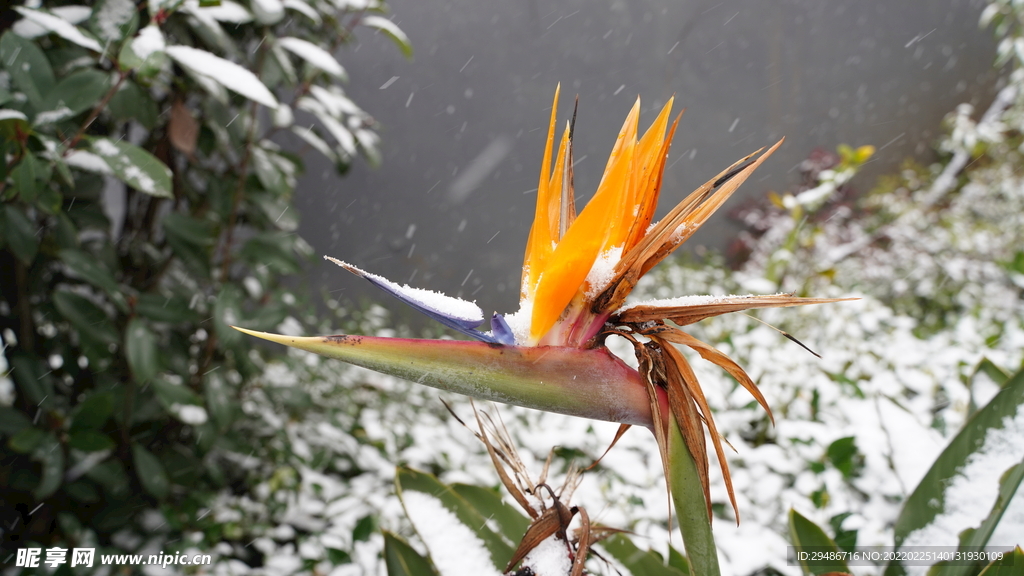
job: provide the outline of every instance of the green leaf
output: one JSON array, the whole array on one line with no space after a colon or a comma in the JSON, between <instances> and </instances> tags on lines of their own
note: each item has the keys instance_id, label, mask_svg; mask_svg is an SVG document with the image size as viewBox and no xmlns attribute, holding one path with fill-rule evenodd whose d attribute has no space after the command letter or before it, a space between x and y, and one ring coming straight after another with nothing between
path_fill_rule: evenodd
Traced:
<instances>
[{"instance_id":1,"label":"green leaf","mask_svg":"<svg viewBox=\"0 0 1024 576\"><path fill-rule=\"evenodd\" d=\"M87 430L76 431L70 434L68 443L70 447L86 452L94 452L113 449L115 445L114 441L108 436L95 430Z\"/></svg>"},{"instance_id":2,"label":"green leaf","mask_svg":"<svg viewBox=\"0 0 1024 576\"><path fill-rule=\"evenodd\" d=\"M63 317L84 335L106 344L120 344L120 338L116 329L103 310L84 297L65 290L57 289L53 294L53 300L56 307Z\"/></svg>"},{"instance_id":3,"label":"green leaf","mask_svg":"<svg viewBox=\"0 0 1024 576\"><path fill-rule=\"evenodd\" d=\"M172 198L172 175L170 169L154 156L143 149L124 141L115 141L105 138L96 138L91 140L91 149L106 161L116 177L139 191L157 197Z\"/></svg>"},{"instance_id":4,"label":"green leaf","mask_svg":"<svg viewBox=\"0 0 1024 576\"><path fill-rule=\"evenodd\" d=\"M20 453L29 453L36 449L43 441L48 436L45 432L32 426L24 428L13 436L8 442L8 446L13 450Z\"/></svg>"},{"instance_id":5,"label":"green leaf","mask_svg":"<svg viewBox=\"0 0 1024 576\"><path fill-rule=\"evenodd\" d=\"M110 79L109 75L94 69L81 69L61 79L50 93L46 95L42 110L57 110L64 107L70 110L68 118L95 106L110 88Z\"/></svg>"},{"instance_id":6,"label":"green leaf","mask_svg":"<svg viewBox=\"0 0 1024 576\"><path fill-rule=\"evenodd\" d=\"M436 499L478 537L489 552L497 570L503 570L507 561L514 555L514 548L486 526L486 518L479 513L463 498L450 487L443 484L432 475L405 468L398 468L396 475L396 486L405 506L405 494L413 491L422 493ZM414 520L413 525L418 531L428 529L428 526L416 525ZM454 541L451 545L459 545Z\"/></svg>"},{"instance_id":7,"label":"green leaf","mask_svg":"<svg viewBox=\"0 0 1024 576\"><path fill-rule=\"evenodd\" d=\"M363 517L358 520L352 532L353 542L368 541L370 537L378 529L378 521L375 515L371 514Z\"/></svg>"},{"instance_id":8,"label":"green leaf","mask_svg":"<svg viewBox=\"0 0 1024 576\"><path fill-rule=\"evenodd\" d=\"M204 379L204 390L207 409L220 430L226 430L234 420L236 412L236 403L232 398L230 386L225 379L220 371L208 372Z\"/></svg>"},{"instance_id":9,"label":"green leaf","mask_svg":"<svg viewBox=\"0 0 1024 576\"><path fill-rule=\"evenodd\" d=\"M176 256L180 258L185 265L205 278L210 277L210 262L209 251L214 243L215 226L209 222L194 218L185 214L173 213L167 215L163 220L163 226L167 236L168 243Z\"/></svg>"},{"instance_id":10,"label":"green leaf","mask_svg":"<svg viewBox=\"0 0 1024 576\"><path fill-rule=\"evenodd\" d=\"M162 322L174 324L198 320L198 316L194 311L189 309L189 299L178 296L168 296L152 293L144 293L137 296L135 307L135 312L141 316L155 322Z\"/></svg>"},{"instance_id":11,"label":"green leaf","mask_svg":"<svg viewBox=\"0 0 1024 576\"><path fill-rule=\"evenodd\" d=\"M86 472L86 477L98 483L106 491L108 495L116 497L123 497L127 495L129 491L130 483L121 461L117 459L109 459L93 467Z\"/></svg>"},{"instance_id":12,"label":"green leaf","mask_svg":"<svg viewBox=\"0 0 1024 576\"><path fill-rule=\"evenodd\" d=\"M52 406L54 400L51 395L53 391L52 381L48 375L48 367L41 358L33 354L14 352L6 351L8 361L11 367L10 375L12 375L18 387L19 393L33 405L45 408Z\"/></svg>"},{"instance_id":13,"label":"green leaf","mask_svg":"<svg viewBox=\"0 0 1024 576\"><path fill-rule=\"evenodd\" d=\"M183 405L197 405L202 406L202 399L186 386L178 384L173 384L160 378L155 378L151 385L161 403L169 410L176 404Z\"/></svg>"},{"instance_id":14,"label":"green leaf","mask_svg":"<svg viewBox=\"0 0 1024 576\"><path fill-rule=\"evenodd\" d=\"M840 552L838 545L818 526L791 508L789 515L789 526L790 536L797 554L796 560L805 574L825 574L831 572L850 572L843 560L825 561L814 560L814 561L803 560L798 557L801 552L807 553Z\"/></svg>"},{"instance_id":15,"label":"green leaf","mask_svg":"<svg viewBox=\"0 0 1024 576\"><path fill-rule=\"evenodd\" d=\"M135 473L143 487L150 494L161 499L167 496L171 487L165 471L158 458L138 443L132 443L133 460L135 465Z\"/></svg>"},{"instance_id":16,"label":"green leaf","mask_svg":"<svg viewBox=\"0 0 1024 576\"><path fill-rule=\"evenodd\" d=\"M114 407L114 398L110 392L93 392L74 408L71 423L71 433L83 430L93 430L101 428L112 414Z\"/></svg>"},{"instance_id":17,"label":"green leaf","mask_svg":"<svg viewBox=\"0 0 1024 576\"><path fill-rule=\"evenodd\" d=\"M495 520L508 542L516 544L521 540L530 524L530 520L514 507L504 502L501 496L497 491L483 487L465 484L453 484L449 487L467 502L483 517Z\"/></svg>"},{"instance_id":18,"label":"green leaf","mask_svg":"<svg viewBox=\"0 0 1024 576\"><path fill-rule=\"evenodd\" d=\"M159 112L156 104L147 90L141 87L132 80L126 80L119 91L112 97L108 105L108 109L115 118L121 121L134 120L138 122L147 129L152 129L157 125Z\"/></svg>"},{"instance_id":19,"label":"green leaf","mask_svg":"<svg viewBox=\"0 0 1024 576\"><path fill-rule=\"evenodd\" d=\"M36 158L34 154L26 153L18 163L11 171L11 176L15 188L18 192L21 199L28 204L33 204L38 196L40 190L43 185L40 181L43 171L42 162Z\"/></svg>"},{"instance_id":20,"label":"green leaf","mask_svg":"<svg viewBox=\"0 0 1024 576\"><path fill-rule=\"evenodd\" d=\"M976 452L984 448L986 437L990 430L1003 428L1007 420L1013 418L1024 404L1024 370L1009 380L987 405L976 412L946 447L905 502L894 526L895 546L901 546L908 535L931 524L945 509L946 489ZM1019 484L1020 466L1015 473L1003 477L1000 493L989 519L998 519L1008 502L1003 491L1010 489L1006 482L1015 480ZM899 574L904 573L899 565L889 564L885 574ZM979 540L987 540L988 535L979 534Z\"/></svg>"},{"instance_id":21,"label":"green leaf","mask_svg":"<svg viewBox=\"0 0 1024 576\"><path fill-rule=\"evenodd\" d=\"M360 21L361 24L378 30L391 38L399 48L406 58L412 59L413 51L410 40L406 34L393 22L381 16L373 15L363 17Z\"/></svg>"},{"instance_id":22,"label":"green leaf","mask_svg":"<svg viewBox=\"0 0 1024 576\"><path fill-rule=\"evenodd\" d=\"M601 547L628 569L631 574L649 576L685 576L689 573L672 566L666 566L662 558L653 552L642 550L622 534L616 534L601 542Z\"/></svg>"},{"instance_id":23,"label":"green leaf","mask_svg":"<svg viewBox=\"0 0 1024 576\"><path fill-rule=\"evenodd\" d=\"M8 245L17 258L27 265L34 259L38 249L37 228L24 214L18 207L9 204L4 207L4 224L6 240Z\"/></svg>"},{"instance_id":24,"label":"green leaf","mask_svg":"<svg viewBox=\"0 0 1024 576\"><path fill-rule=\"evenodd\" d=\"M113 297L121 297L118 284L109 270L95 256L80 250L66 249L58 253L60 259L68 266L73 276L85 281L103 290Z\"/></svg>"},{"instance_id":25,"label":"green leaf","mask_svg":"<svg viewBox=\"0 0 1024 576\"><path fill-rule=\"evenodd\" d=\"M855 443L855 437L852 436L839 439L831 443L827 448L826 455L833 465L848 479L858 474L863 465L863 456L859 454L858 448Z\"/></svg>"},{"instance_id":26,"label":"green leaf","mask_svg":"<svg viewBox=\"0 0 1024 576\"><path fill-rule=\"evenodd\" d=\"M1020 576L1024 575L1024 551L1018 544L1011 553L1009 553L1002 558L991 562L978 576Z\"/></svg>"},{"instance_id":27,"label":"green leaf","mask_svg":"<svg viewBox=\"0 0 1024 576\"><path fill-rule=\"evenodd\" d=\"M148 326L145 321L134 317L128 324L125 331L125 352L129 366L137 382L146 383L156 375L160 368L157 337Z\"/></svg>"},{"instance_id":28,"label":"green leaf","mask_svg":"<svg viewBox=\"0 0 1024 576\"><path fill-rule=\"evenodd\" d=\"M25 114L16 110L8 109L0 109L0 140L4 140L15 141L19 139L19 135L26 135L30 133L31 127Z\"/></svg>"},{"instance_id":29,"label":"green leaf","mask_svg":"<svg viewBox=\"0 0 1024 576\"><path fill-rule=\"evenodd\" d=\"M677 550L670 544L669 547L668 566L675 568L687 576L691 573L689 563L684 555Z\"/></svg>"},{"instance_id":30,"label":"green leaf","mask_svg":"<svg viewBox=\"0 0 1024 576\"><path fill-rule=\"evenodd\" d=\"M286 194L290 189L283 174L273 162L270 157L271 153L258 146L254 146L251 151L253 163L253 167L260 184L267 190L280 194Z\"/></svg>"},{"instance_id":31,"label":"green leaf","mask_svg":"<svg viewBox=\"0 0 1024 576\"><path fill-rule=\"evenodd\" d=\"M34 496L39 500L50 496L59 488L63 479L64 467L64 452L62 446L51 432L36 448L32 458L42 464L42 479L33 492Z\"/></svg>"},{"instance_id":32,"label":"green leaf","mask_svg":"<svg viewBox=\"0 0 1024 576\"><path fill-rule=\"evenodd\" d=\"M214 307L214 325L217 334L224 346L233 346L241 342L241 334L230 327L237 325L242 322L242 295L240 289L234 284L225 284L218 295Z\"/></svg>"},{"instance_id":33,"label":"green leaf","mask_svg":"<svg viewBox=\"0 0 1024 576\"><path fill-rule=\"evenodd\" d=\"M33 41L17 36L14 32L7 30L0 39L0 59L14 83L27 97L28 103L33 110L40 110L45 98L52 90L55 84L54 74L49 62L41 49Z\"/></svg>"},{"instance_id":34,"label":"green leaf","mask_svg":"<svg viewBox=\"0 0 1024 576\"><path fill-rule=\"evenodd\" d=\"M22 430L31 426L31 420L19 411L9 407L4 406L0 406L0 434L4 434L13 436Z\"/></svg>"},{"instance_id":35,"label":"green leaf","mask_svg":"<svg viewBox=\"0 0 1024 576\"><path fill-rule=\"evenodd\" d=\"M422 556L398 536L388 531L384 531L384 557L388 576L439 576L430 561Z\"/></svg>"},{"instance_id":36,"label":"green leaf","mask_svg":"<svg viewBox=\"0 0 1024 576\"><path fill-rule=\"evenodd\" d=\"M301 269L301 265L292 249L293 237L284 237L277 233L264 233L252 237L243 246L240 252L242 258L257 267L267 266L274 272L285 275L298 273Z\"/></svg>"},{"instance_id":37,"label":"green leaf","mask_svg":"<svg viewBox=\"0 0 1024 576\"><path fill-rule=\"evenodd\" d=\"M673 416L669 425L669 476L668 481L688 560L695 574L706 576L718 576L720 572L716 547L701 481L694 460L687 447Z\"/></svg>"}]
</instances>

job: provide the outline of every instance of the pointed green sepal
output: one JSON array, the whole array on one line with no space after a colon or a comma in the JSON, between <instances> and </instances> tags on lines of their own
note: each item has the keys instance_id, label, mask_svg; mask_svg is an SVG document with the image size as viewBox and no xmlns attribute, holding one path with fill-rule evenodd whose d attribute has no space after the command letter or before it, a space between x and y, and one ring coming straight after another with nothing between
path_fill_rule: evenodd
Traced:
<instances>
[{"instance_id":1,"label":"pointed green sepal","mask_svg":"<svg viewBox=\"0 0 1024 576\"><path fill-rule=\"evenodd\" d=\"M586 418L651 427L652 420L646 388L638 373L604 348L584 349L565 347L526 347L466 341L388 338L351 335L296 337L258 332L235 327L241 332L270 341L333 358L376 371L433 387L482 399Z\"/></svg>"}]
</instances>

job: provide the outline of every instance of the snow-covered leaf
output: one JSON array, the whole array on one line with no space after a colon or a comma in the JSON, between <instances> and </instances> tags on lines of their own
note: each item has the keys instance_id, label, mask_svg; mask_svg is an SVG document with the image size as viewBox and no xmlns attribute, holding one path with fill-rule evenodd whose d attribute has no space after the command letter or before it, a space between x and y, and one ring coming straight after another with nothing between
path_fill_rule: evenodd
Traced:
<instances>
[{"instance_id":1,"label":"snow-covered leaf","mask_svg":"<svg viewBox=\"0 0 1024 576\"><path fill-rule=\"evenodd\" d=\"M250 71L234 63L203 50L181 45L166 47L167 54L181 65L199 74L205 75L228 89L254 101L274 109L278 104L277 100L267 87Z\"/></svg>"},{"instance_id":2,"label":"snow-covered leaf","mask_svg":"<svg viewBox=\"0 0 1024 576\"><path fill-rule=\"evenodd\" d=\"M188 22L202 42L208 46L220 50L229 55L237 54L238 49L234 42L228 35L220 24L206 8L201 8L197 5L186 4L182 10L190 16Z\"/></svg>"},{"instance_id":3,"label":"snow-covered leaf","mask_svg":"<svg viewBox=\"0 0 1024 576\"><path fill-rule=\"evenodd\" d=\"M339 119L344 115L360 115L364 113L357 105L347 98L339 87L333 86L326 88L316 85L310 86L310 93L324 106L326 111L333 117Z\"/></svg>"},{"instance_id":4,"label":"snow-covered leaf","mask_svg":"<svg viewBox=\"0 0 1024 576\"><path fill-rule=\"evenodd\" d=\"M91 143L91 149L104 160L113 172L115 176L134 188L149 195L168 198L172 197L171 171L162 162L145 150L129 143L122 141L115 141L105 138L94 138Z\"/></svg>"},{"instance_id":5,"label":"snow-covered leaf","mask_svg":"<svg viewBox=\"0 0 1024 576\"><path fill-rule=\"evenodd\" d=\"M95 39L91 38L67 20L53 14L37 10L33 10L22 6L14 7L22 16L36 24L84 48L98 52L103 52L103 48Z\"/></svg>"},{"instance_id":6,"label":"snow-covered leaf","mask_svg":"<svg viewBox=\"0 0 1024 576\"><path fill-rule=\"evenodd\" d=\"M71 24L78 24L90 16L92 9L86 6L74 5L56 7L49 9L49 13L62 19ZM37 23L33 20L26 18L15 23L12 29L16 34L25 38L34 38L50 32L50 29Z\"/></svg>"},{"instance_id":7,"label":"snow-covered leaf","mask_svg":"<svg viewBox=\"0 0 1024 576\"><path fill-rule=\"evenodd\" d=\"M328 111L321 103L307 97L303 97L297 104L298 108L314 114L338 143L341 154L343 158L347 158L354 157L356 153L355 140L350 131L345 127L333 116Z\"/></svg>"},{"instance_id":8,"label":"snow-covered leaf","mask_svg":"<svg viewBox=\"0 0 1024 576\"><path fill-rule=\"evenodd\" d=\"M333 162L337 162L339 159L328 143L323 140L318 134L313 131L312 127L308 127L292 126L291 130L308 144Z\"/></svg>"},{"instance_id":9,"label":"snow-covered leaf","mask_svg":"<svg viewBox=\"0 0 1024 576\"><path fill-rule=\"evenodd\" d=\"M7 139L13 140L18 132L27 133L29 130L28 120L24 113L16 110L8 109L0 109L0 137Z\"/></svg>"},{"instance_id":10,"label":"snow-covered leaf","mask_svg":"<svg viewBox=\"0 0 1024 576\"><path fill-rule=\"evenodd\" d=\"M267 25L275 24L283 19L284 15L284 4L279 0L250 0L250 6L257 21L262 24Z\"/></svg>"},{"instance_id":11,"label":"snow-covered leaf","mask_svg":"<svg viewBox=\"0 0 1024 576\"><path fill-rule=\"evenodd\" d=\"M118 42L132 33L137 24L138 14L133 0L101 0L93 12L89 26L98 36L102 40L106 42Z\"/></svg>"},{"instance_id":12,"label":"snow-covered leaf","mask_svg":"<svg viewBox=\"0 0 1024 576\"><path fill-rule=\"evenodd\" d=\"M322 19L319 13L307 3L302 0L284 0L283 3L286 8L299 12L308 18L317 25L322 24Z\"/></svg>"},{"instance_id":13,"label":"snow-covered leaf","mask_svg":"<svg viewBox=\"0 0 1024 576\"><path fill-rule=\"evenodd\" d=\"M293 37L282 37L277 42L283 47L306 61L311 65L341 80L347 80L347 75L344 69L330 53L319 46L308 41Z\"/></svg>"},{"instance_id":14,"label":"snow-covered leaf","mask_svg":"<svg viewBox=\"0 0 1024 576\"><path fill-rule=\"evenodd\" d=\"M390 37L400 49L406 58L411 58L413 54L412 46L409 38L395 23L388 19L381 16L374 15L370 15L364 17L361 21L362 24L376 29Z\"/></svg>"},{"instance_id":15,"label":"snow-covered leaf","mask_svg":"<svg viewBox=\"0 0 1024 576\"><path fill-rule=\"evenodd\" d=\"M975 539L974 546L984 546L1018 486L1001 486L1001 477L1012 465L1017 467L1002 481L1013 480L1019 485L1021 478L1021 463L1024 459L1024 372L1018 372L984 407L975 413L948 445L906 501L894 527L896 546L931 545L957 545L962 531L969 528L977 528L969 537Z\"/></svg>"},{"instance_id":16,"label":"snow-covered leaf","mask_svg":"<svg viewBox=\"0 0 1024 576\"><path fill-rule=\"evenodd\" d=\"M119 65L125 70L133 70L143 77L151 77L155 75L165 66L167 59L165 52L166 44L162 31L154 24L150 24L142 29L131 41L125 43L119 55Z\"/></svg>"},{"instance_id":17,"label":"snow-covered leaf","mask_svg":"<svg viewBox=\"0 0 1024 576\"><path fill-rule=\"evenodd\" d=\"M242 5L230 0L221 0L219 5L209 6L203 6L196 0L189 0L187 4L191 13L198 11L209 17L221 22L226 22L236 24L244 24L253 21L253 15Z\"/></svg>"},{"instance_id":18,"label":"snow-covered leaf","mask_svg":"<svg viewBox=\"0 0 1024 576\"><path fill-rule=\"evenodd\" d=\"M448 486L444 485L431 475L401 467L397 472L395 483L407 515L427 547L432 561L442 576L458 576L462 574L487 575L497 575L515 551L487 526L486 519Z\"/></svg>"}]
</instances>

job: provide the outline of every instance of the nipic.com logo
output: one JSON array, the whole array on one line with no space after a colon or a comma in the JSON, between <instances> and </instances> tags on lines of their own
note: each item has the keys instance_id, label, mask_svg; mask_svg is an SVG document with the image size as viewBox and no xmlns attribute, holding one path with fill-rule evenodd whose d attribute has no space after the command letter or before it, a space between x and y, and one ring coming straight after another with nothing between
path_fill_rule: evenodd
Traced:
<instances>
[{"instance_id":1,"label":"nipic.com logo","mask_svg":"<svg viewBox=\"0 0 1024 576\"><path fill-rule=\"evenodd\" d=\"M50 548L21 548L16 551L15 566L33 568L45 565L54 568L67 564L71 567L92 567L98 562L95 548L68 548L52 547ZM163 567L178 565L212 565L212 556L208 554L185 554L178 552L171 554L162 551L158 554L136 554L132 555L120 554L99 554L98 565L157 565Z\"/></svg>"}]
</instances>

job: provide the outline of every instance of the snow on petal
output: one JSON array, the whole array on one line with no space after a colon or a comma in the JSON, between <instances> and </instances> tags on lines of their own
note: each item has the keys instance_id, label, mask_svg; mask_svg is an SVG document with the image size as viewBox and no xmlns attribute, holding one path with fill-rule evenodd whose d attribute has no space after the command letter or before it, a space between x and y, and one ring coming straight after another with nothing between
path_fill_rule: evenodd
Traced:
<instances>
[{"instance_id":1,"label":"snow on petal","mask_svg":"<svg viewBox=\"0 0 1024 576\"><path fill-rule=\"evenodd\" d=\"M203 50L181 45L166 47L166 53L183 66L190 69L194 72L209 77L225 87L256 102L275 109L279 104L271 91L250 71L234 63Z\"/></svg>"},{"instance_id":2,"label":"snow on petal","mask_svg":"<svg viewBox=\"0 0 1024 576\"><path fill-rule=\"evenodd\" d=\"M495 337L481 332L475 329L484 319L482 310L474 303L429 290L414 288L407 285L401 286L380 276L366 272L354 266L331 257L325 256L326 260L330 261L363 278L424 314L451 328L476 339L486 342L499 343Z\"/></svg>"}]
</instances>

